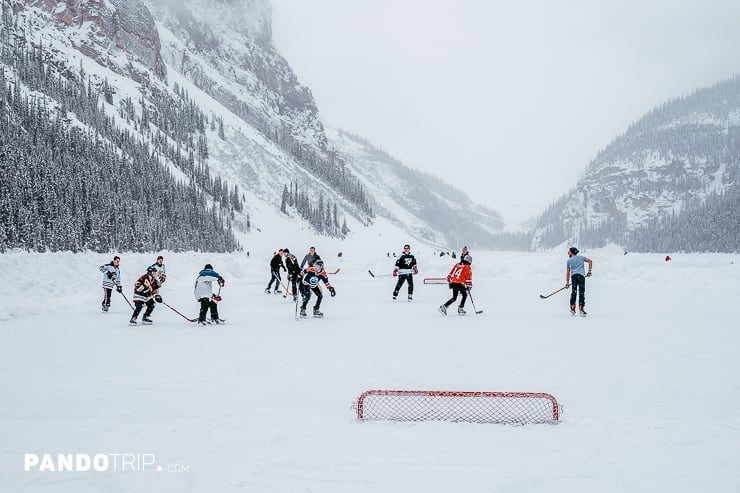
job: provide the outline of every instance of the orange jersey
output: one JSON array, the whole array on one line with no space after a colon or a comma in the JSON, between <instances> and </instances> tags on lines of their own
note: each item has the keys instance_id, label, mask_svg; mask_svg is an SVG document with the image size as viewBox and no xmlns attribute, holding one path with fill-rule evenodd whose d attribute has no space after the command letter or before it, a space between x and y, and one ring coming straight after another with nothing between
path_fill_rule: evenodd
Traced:
<instances>
[{"instance_id":1,"label":"orange jersey","mask_svg":"<svg viewBox=\"0 0 740 493\"><path fill-rule=\"evenodd\" d=\"M472 273L470 265L455 264L451 270L447 277L448 282L463 284L468 287L472 286Z\"/></svg>"}]
</instances>

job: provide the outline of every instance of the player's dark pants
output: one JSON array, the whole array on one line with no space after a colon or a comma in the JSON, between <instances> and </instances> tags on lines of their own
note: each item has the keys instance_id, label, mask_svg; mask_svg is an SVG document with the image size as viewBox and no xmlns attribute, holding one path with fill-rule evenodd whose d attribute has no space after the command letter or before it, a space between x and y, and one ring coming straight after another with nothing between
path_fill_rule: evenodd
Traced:
<instances>
[{"instance_id":1,"label":"player's dark pants","mask_svg":"<svg viewBox=\"0 0 740 493\"><path fill-rule=\"evenodd\" d=\"M405 280L408 282L408 294L410 297L413 293L414 287L413 278L413 274L398 275L398 280L394 289L393 296L397 296Z\"/></svg>"},{"instance_id":2,"label":"player's dark pants","mask_svg":"<svg viewBox=\"0 0 740 493\"><path fill-rule=\"evenodd\" d=\"M144 305L146 304L147 308L144 314L144 318L148 318L153 311L155 306L155 301L152 299L150 299L144 303L144 302L136 300L134 302L135 308L132 317L134 319L136 319L141 311Z\"/></svg>"},{"instance_id":3,"label":"player's dark pants","mask_svg":"<svg viewBox=\"0 0 740 493\"><path fill-rule=\"evenodd\" d=\"M577 293L578 291L579 307L585 307L585 277L581 274L573 274L571 278L571 282L572 290L570 298L570 305L574 307Z\"/></svg>"},{"instance_id":4,"label":"player's dark pants","mask_svg":"<svg viewBox=\"0 0 740 493\"><path fill-rule=\"evenodd\" d=\"M215 320L219 319L217 308L217 304L214 300L209 298L204 297L199 299L201 306L199 314L199 322L205 322L207 313L210 308L211 320Z\"/></svg>"},{"instance_id":5,"label":"player's dark pants","mask_svg":"<svg viewBox=\"0 0 740 493\"><path fill-rule=\"evenodd\" d=\"M279 290L281 278L279 269L278 271L271 271L271 278L268 284L267 288L269 291L274 281L275 285L275 290Z\"/></svg>"},{"instance_id":6,"label":"player's dark pants","mask_svg":"<svg viewBox=\"0 0 740 493\"><path fill-rule=\"evenodd\" d=\"M297 284L299 280L300 272L301 271L298 271L293 273L289 272L288 275L288 282L289 282L292 289L292 294L295 296L299 295L298 294L298 289Z\"/></svg>"},{"instance_id":7,"label":"player's dark pants","mask_svg":"<svg viewBox=\"0 0 740 493\"><path fill-rule=\"evenodd\" d=\"M453 304L456 300L459 294L463 295L462 296L461 301L459 307L464 307L467 297L467 290L464 284L456 283L450 283L449 285L452 290L453 294L451 299L447 301L444 305L448 307Z\"/></svg>"},{"instance_id":8,"label":"player's dark pants","mask_svg":"<svg viewBox=\"0 0 740 493\"><path fill-rule=\"evenodd\" d=\"M303 300L301 307L302 310L305 310L309 301L311 296L311 291L315 294L317 299L314 305L314 310L318 310L320 306L323 296L321 289L318 286L311 288L307 285L301 284L301 288L302 292Z\"/></svg>"},{"instance_id":9,"label":"player's dark pants","mask_svg":"<svg viewBox=\"0 0 740 493\"><path fill-rule=\"evenodd\" d=\"M108 288L103 288L104 294L102 305L109 306L110 306L112 289Z\"/></svg>"}]
</instances>

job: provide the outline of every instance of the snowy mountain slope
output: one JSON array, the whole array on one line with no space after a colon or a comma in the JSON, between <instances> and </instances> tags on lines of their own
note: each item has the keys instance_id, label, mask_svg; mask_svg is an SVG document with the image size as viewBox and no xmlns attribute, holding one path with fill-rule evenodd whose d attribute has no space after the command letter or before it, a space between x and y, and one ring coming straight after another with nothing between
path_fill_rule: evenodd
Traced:
<instances>
[{"instance_id":1,"label":"snowy mountain slope","mask_svg":"<svg viewBox=\"0 0 740 493\"><path fill-rule=\"evenodd\" d=\"M666 102L643 117L596 156L574 190L565 195L542 215L536 226L532 246L536 248L549 247L564 241L595 246L611 241L624 244L628 233L658 217L680 211L690 199L698 204L711 193L724 191L737 182L740 175L740 79L736 77L707 88L701 89L688 96Z\"/></svg>"},{"instance_id":2,"label":"snowy mountain slope","mask_svg":"<svg viewBox=\"0 0 740 493\"><path fill-rule=\"evenodd\" d=\"M381 172L362 175L367 166L346 163L346 158L327 137L309 89L299 83L287 62L275 51L271 39L271 4L263 0L201 2L89 0L83 2L42 0L27 2L3 0L3 7L22 30L22 40L46 52L47 60L59 75L84 72L97 87L105 88L106 100L102 107L115 124L151 145L168 132L160 103L167 99L187 107L194 104L208 123L188 138L210 174L238 187L246 211L232 219L242 242L250 236L248 224L261 227L274 216L262 212L279 209L285 185L297 184L310 200L311 212L288 208L285 221L277 221L288 229L307 226L323 232L315 213L321 197L327 210L338 206L338 222L328 234L337 234L338 225L347 220L350 231L373 224L373 207L381 207L384 215L420 238L456 246L461 241L484 244L490 231L498 228L497 215L481 209L462 195L453 196L440 185L430 186L431 203L397 195L398 190L376 184ZM481 226L454 231L432 218L448 216L449 210L466 210L455 215L469 214L472 222L481 222ZM165 156L173 174L188 182L191 177ZM182 145L167 135L167 142L174 148ZM188 159L188 148L179 148L183 159ZM415 212L400 221L404 209ZM419 175L413 178L430 183L434 181ZM208 148L201 156L201 145Z\"/></svg>"},{"instance_id":3,"label":"snowy mountain slope","mask_svg":"<svg viewBox=\"0 0 740 493\"><path fill-rule=\"evenodd\" d=\"M127 327L130 312L121 296L115 293L110 313L99 312L99 264L110 259L101 254L11 252L0 256L0 272L24 272L24 290L36 296L18 296L18 284L0 283L0 314L14 313L0 321L0 480L4 491L38 493L234 491L327 492L516 492L734 491L740 480L735 458L740 454L739 396L735 389L738 306L738 257L718 254L678 255L668 264L658 255L628 254L615 247L589 251L596 275L588 280L590 315L585 319L569 317L565 293L543 301L537 295L562 284L564 251L532 253L475 252L475 302L484 314L442 317L435 309L450 294L446 286L418 285L414 303L390 301L391 278L369 279L365 268L388 265L384 255L370 249L363 241L343 241L342 272L331 278L338 296L323 299L324 320L294 321L294 305L279 296L262 294L268 274L264 257L227 254L164 253L169 276L162 290L165 302L191 316L198 306L192 295L192 280L206 261L227 279L220 308L226 326L195 328L162 304L156 306L153 326ZM551 392L564 407L561 424L513 426L434 422L358 422L351 406L361 392L372 388ZM24 454L152 453L163 470L63 472L24 471ZM122 258L125 292L130 293L132 278L153 261L154 255L134 254ZM451 263L419 251L423 275L445 271ZM701 284L686 284L685 279L713 279L717 290L710 292ZM651 296L635 298L635 288Z\"/></svg>"},{"instance_id":4,"label":"snowy mountain slope","mask_svg":"<svg viewBox=\"0 0 740 493\"><path fill-rule=\"evenodd\" d=\"M519 246L506 241L512 237L501 233L519 232L521 228L505 223L499 214L472 202L464 192L428 174L406 167L399 161L362 138L340 129L326 127L329 139L346 159L349 168L362 179L363 184L375 199L375 212L387 218L417 237L428 239L439 245L456 247L465 242L473 246L493 248L525 248L524 242Z\"/></svg>"}]
</instances>

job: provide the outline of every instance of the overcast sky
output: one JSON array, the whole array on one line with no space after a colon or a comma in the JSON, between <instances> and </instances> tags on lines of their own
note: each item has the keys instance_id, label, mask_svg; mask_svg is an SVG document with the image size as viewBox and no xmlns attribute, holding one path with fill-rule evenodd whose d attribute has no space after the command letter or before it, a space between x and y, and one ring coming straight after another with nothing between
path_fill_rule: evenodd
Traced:
<instances>
[{"instance_id":1,"label":"overcast sky","mask_svg":"<svg viewBox=\"0 0 740 493\"><path fill-rule=\"evenodd\" d=\"M684 1L678 0L584 1L386 0L273 0L273 35L275 45L292 66L301 82L311 88L324 121L363 136L412 167L428 171L466 191L472 199L501 212L505 217L519 222L537 213L576 184L578 178L596 153L647 111L668 98L682 96L740 72L740 1Z\"/></svg>"}]
</instances>

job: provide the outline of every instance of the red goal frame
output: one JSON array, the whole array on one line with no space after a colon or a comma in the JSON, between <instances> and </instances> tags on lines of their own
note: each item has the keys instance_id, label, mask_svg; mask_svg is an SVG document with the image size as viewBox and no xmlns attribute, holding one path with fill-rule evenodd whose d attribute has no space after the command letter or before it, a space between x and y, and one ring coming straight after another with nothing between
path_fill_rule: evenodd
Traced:
<instances>
[{"instance_id":1,"label":"red goal frame","mask_svg":"<svg viewBox=\"0 0 740 493\"><path fill-rule=\"evenodd\" d=\"M486 423L514 423L518 424L533 423L545 423L556 424L560 421L561 413L561 407L557 400L551 394L539 392L491 392L435 391L391 390L368 390L361 394L356 403L357 419L362 421L371 420L389 420L412 421L440 420L445 421L466 421ZM540 404L534 419L527 411L521 417L499 416L475 412L474 420L462 415L456 417L452 415L439 418L429 418L423 415L404 417L378 417L374 415L368 416L366 412L366 399L373 397L406 398L434 399L439 398L439 402L448 402L453 404L449 407L462 406L488 399L494 402L506 402L513 398L512 405L525 406L529 403L541 400L547 401ZM419 409L424 407L423 401L421 405L415 404L411 407ZM548 413L543 413L546 408Z\"/></svg>"}]
</instances>

